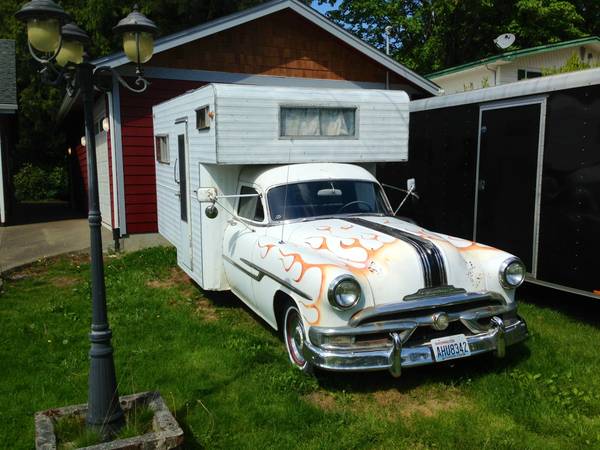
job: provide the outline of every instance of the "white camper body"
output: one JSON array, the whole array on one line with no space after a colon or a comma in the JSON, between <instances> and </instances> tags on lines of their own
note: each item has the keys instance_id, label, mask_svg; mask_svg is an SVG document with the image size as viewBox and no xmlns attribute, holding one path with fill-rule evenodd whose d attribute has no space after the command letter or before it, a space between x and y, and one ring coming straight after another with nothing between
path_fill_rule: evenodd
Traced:
<instances>
[{"instance_id":1,"label":"white camper body","mask_svg":"<svg viewBox=\"0 0 600 450\"><path fill-rule=\"evenodd\" d=\"M294 88L211 84L155 106L153 112L156 158L156 177L159 232L177 248L178 265L205 290L225 290L229 288L223 270L222 250L223 234L237 202L235 198L223 198L218 201L219 216L210 220L204 213L207 204L198 202L197 193L199 188L216 188L218 194L236 194L240 169L246 165L321 162L340 162L365 164L383 161L406 161L408 157L409 99L404 91L379 90Z\"/></svg>"}]
</instances>

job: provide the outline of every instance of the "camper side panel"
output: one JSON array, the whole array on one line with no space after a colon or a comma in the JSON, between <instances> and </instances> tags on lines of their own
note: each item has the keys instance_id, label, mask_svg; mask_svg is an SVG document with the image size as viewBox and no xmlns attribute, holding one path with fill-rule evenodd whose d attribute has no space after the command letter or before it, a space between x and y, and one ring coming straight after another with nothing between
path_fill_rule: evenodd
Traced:
<instances>
[{"instance_id":1,"label":"camper side panel","mask_svg":"<svg viewBox=\"0 0 600 450\"><path fill-rule=\"evenodd\" d=\"M190 95L182 95L153 108L155 139L155 147L159 146L158 141L162 136L168 140L168 161L161 161L156 147L157 156L156 160L158 219L159 232L178 248L192 248L189 256L191 271L190 276L203 287L203 263L201 243L203 235L200 209L197 204L196 191L201 184L198 164L215 156L215 131L210 120L199 127L197 123L196 110L202 110L203 114L214 110L214 100L212 87L195 91ZM180 210L180 195L182 195L178 178L181 164L178 151L178 135L186 129L187 158L185 171L188 175L187 191L190 198L188 220L191 227L192 242L182 242L189 239L188 233L181 233L182 226ZM182 128L181 123L187 123L187 127Z\"/></svg>"},{"instance_id":2,"label":"camper side panel","mask_svg":"<svg viewBox=\"0 0 600 450\"><path fill-rule=\"evenodd\" d=\"M203 268L202 281L202 287L207 290L225 290L229 289L223 268L223 247L222 247L224 231L231 219L230 212L234 211L236 199L231 198L221 198L217 206L219 213L217 217L213 219L208 218L204 212L208 204L198 202L196 198L192 200L192 208L195 221L197 216L201 223L202 234L194 233L193 238L194 253L196 261L202 261ZM220 194L235 194L241 167L236 165L201 164L197 159L193 163L199 176L200 183L191 185L194 190L198 187L215 187Z\"/></svg>"},{"instance_id":3,"label":"camper side panel","mask_svg":"<svg viewBox=\"0 0 600 450\"><path fill-rule=\"evenodd\" d=\"M180 206L177 197L179 189L175 176L177 157L177 138L173 128L173 122L167 112L163 112L160 107L154 107L153 112L154 144L156 175L157 210L158 228L159 233L175 246L179 244L180 230L179 220L180 216ZM165 139L167 144L166 155L159 161L157 146L159 139Z\"/></svg>"},{"instance_id":4,"label":"camper side panel","mask_svg":"<svg viewBox=\"0 0 600 450\"><path fill-rule=\"evenodd\" d=\"M314 162L406 161L408 154L408 128L409 116L407 95L401 91L396 91L277 88L268 88L253 86L215 85L217 100L217 162L223 164L274 164ZM335 137L314 136L297 138L280 136L281 108L285 107L322 108L340 107L355 108L355 136Z\"/></svg>"}]
</instances>

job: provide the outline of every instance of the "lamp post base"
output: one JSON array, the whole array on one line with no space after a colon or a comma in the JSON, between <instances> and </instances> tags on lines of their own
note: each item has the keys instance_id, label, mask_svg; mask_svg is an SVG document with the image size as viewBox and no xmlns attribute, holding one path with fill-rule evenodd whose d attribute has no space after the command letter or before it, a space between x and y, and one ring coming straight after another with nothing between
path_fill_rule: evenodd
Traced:
<instances>
[{"instance_id":1,"label":"lamp post base","mask_svg":"<svg viewBox=\"0 0 600 450\"><path fill-rule=\"evenodd\" d=\"M134 414L135 409L142 407L147 407L153 412L154 416L152 420L151 431L141 435L97 444L86 448L94 450L139 449L173 449L178 448L183 444L184 436L183 431L172 414L161 396L159 392L146 392L120 397L120 403L129 415ZM37 412L35 416L35 444L37 450L57 450L57 442L62 437L56 435L57 423L65 419L83 419L88 412L88 404L83 404Z\"/></svg>"}]
</instances>

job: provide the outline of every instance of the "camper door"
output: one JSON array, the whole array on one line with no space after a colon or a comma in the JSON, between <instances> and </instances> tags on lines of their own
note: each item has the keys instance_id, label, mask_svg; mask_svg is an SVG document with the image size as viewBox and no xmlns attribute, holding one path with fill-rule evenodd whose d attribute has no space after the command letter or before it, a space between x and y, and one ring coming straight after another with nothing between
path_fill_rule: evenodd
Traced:
<instances>
[{"instance_id":1,"label":"camper door","mask_svg":"<svg viewBox=\"0 0 600 450\"><path fill-rule=\"evenodd\" d=\"M190 203L191 199L189 181L189 150L187 134L187 120L177 120L175 126L176 145L177 156L174 168L174 176L180 190L175 194L179 198L180 208L180 237L177 248L178 262L193 271L192 238L191 207Z\"/></svg>"}]
</instances>

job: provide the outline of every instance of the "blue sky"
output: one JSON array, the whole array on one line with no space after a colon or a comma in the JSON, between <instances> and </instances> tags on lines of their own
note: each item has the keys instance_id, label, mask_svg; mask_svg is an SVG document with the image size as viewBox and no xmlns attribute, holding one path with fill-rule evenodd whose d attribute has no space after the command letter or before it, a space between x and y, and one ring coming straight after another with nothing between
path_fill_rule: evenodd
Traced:
<instances>
[{"instance_id":1,"label":"blue sky","mask_svg":"<svg viewBox=\"0 0 600 450\"><path fill-rule=\"evenodd\" d=\"M335 8L327 4L318 5L318 1L317 0L313 0L312 4L311 6L315 9L319 11L324 14L328 11ZM335 4L339 3L339 0L337 0Z\"/></svg>"}]
</instances>

